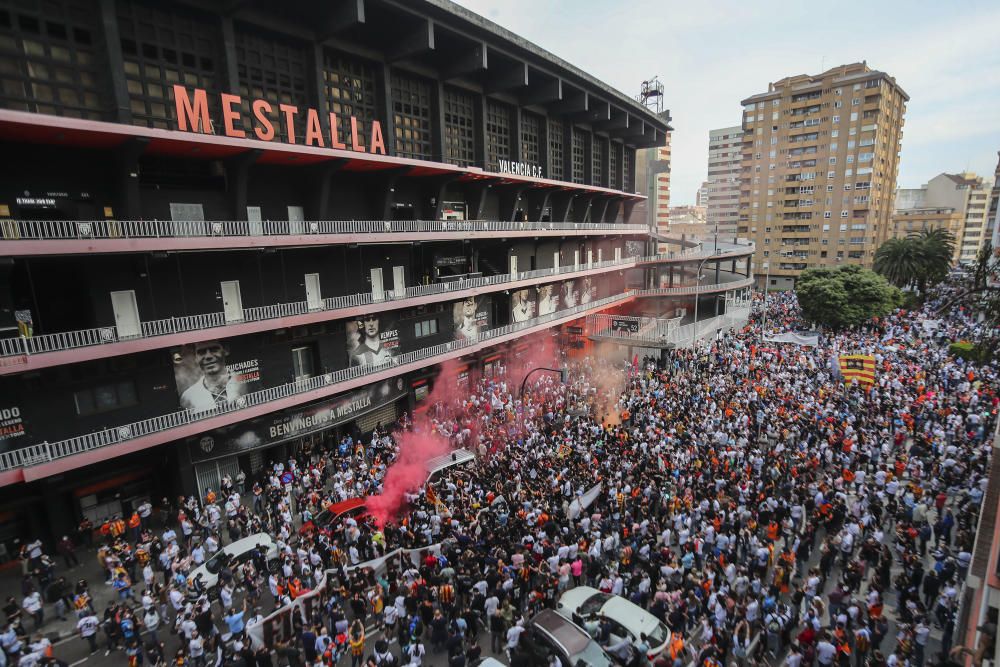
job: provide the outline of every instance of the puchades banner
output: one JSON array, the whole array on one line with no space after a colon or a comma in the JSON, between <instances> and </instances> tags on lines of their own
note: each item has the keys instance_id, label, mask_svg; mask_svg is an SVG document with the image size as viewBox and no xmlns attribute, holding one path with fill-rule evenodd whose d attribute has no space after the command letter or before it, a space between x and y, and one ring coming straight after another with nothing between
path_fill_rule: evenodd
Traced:
<instances>
[{"instance_id":1,"label":"puchades banner","mask_svg":"<svg viewBox=\"0 0 1000 667\"><path fill-rule=\"evenodd\" d=\"M330 593L341 585L338 570L325 570L323 577L314 589L300 595L289 605L282 608L259 620L247 623L246 632L254 649L262 647L274 647L276 642L282 642L293 639L293 614L298 614L304 626L315 618L317 612L326 599L325 593ZM384 575L394 559L399 560L394 564L401 572L412 567L419 567L424 558L431 554L438 556L441 551L441 543L417 549L397 549L379 558L344 568L346 574L359 570L371 569L377 575Z\"/></svg>"},{"instance_id":2,"label":"puchades banner","mask_svg":"<svg viewBox=\"0 0 1000 667\"><path fill-rule=\"evenodd\" d=\"M261 388L261 381L259 360L247 354L240 354L233 339L213 339L171 349L171 357L180 407L195 412L211 410L220 405L235 402L245 395Z\"/></svg>"}]
</instances>

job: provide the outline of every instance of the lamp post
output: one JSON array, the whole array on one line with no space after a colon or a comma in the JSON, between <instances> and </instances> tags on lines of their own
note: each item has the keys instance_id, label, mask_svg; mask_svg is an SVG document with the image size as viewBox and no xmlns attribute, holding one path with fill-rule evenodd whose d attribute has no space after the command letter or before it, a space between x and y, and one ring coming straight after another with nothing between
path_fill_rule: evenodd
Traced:
<instances>
[{"instance_id":1,"label":"lamp post","mask_svg":"<svg viewBox=\"0 0 1000 667\"><path fill-rule=\"evenodd\" d=\"M711 257L711 256L705 258L699 263L696 274L696 286L693 328L692 341L692 348L696 345L698 329L698 318L699 296L697 290L700 285L700 281L702 278L701 272L704 265Z\"/></svg>"}]
</instances>

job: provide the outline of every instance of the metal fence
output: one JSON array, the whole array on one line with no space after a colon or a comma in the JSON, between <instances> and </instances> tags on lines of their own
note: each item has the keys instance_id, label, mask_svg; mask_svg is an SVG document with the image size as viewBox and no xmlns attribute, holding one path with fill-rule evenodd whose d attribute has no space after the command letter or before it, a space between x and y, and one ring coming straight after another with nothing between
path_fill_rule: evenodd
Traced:
<instances>
[{"instance_id":1,"label":"metal fence","mask_svg":"<svg viewBox=\"0 0 1000 667\"><path fill-rule=\"evenodd\" d=\"M45 220L1 220L0 225L0 239L7 241L27 240L116 239L306 236L315 235L456 232L579 231L612 231L634 233L644 233L647 229L645 225L608 223L544 222L506 222L482 220L447 221L425 220L394 221L378 220L264 220L258 221L238 220Z\"/></svg>"},{"instance_id":2,"label":"metal fence","mask_svg":"<svg viewBox=\"0 0 1000 667\"><path fill-rule=\"evenodd\" d=\"M530 320L485 331L470 339L449 342L403 354L377 366L351 367L300 381L288 383L248 394L232 402L218 405L211 409L197 412L185 410L122 425L52 443L42 443L0 454L0 470L8 470L47 462L179 427L185 425L312 391L332 387L337 384L387 370L400 369L410 364L466 348L540 325L598 308L603 308L633 297L631 291L620 294L534 318Z\"/></svg>"}]
</instances>

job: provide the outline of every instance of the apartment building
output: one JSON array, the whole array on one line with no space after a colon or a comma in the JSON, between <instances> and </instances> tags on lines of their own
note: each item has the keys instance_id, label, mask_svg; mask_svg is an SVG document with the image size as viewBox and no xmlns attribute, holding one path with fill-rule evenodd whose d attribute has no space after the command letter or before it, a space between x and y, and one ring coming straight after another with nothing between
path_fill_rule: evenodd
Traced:
<instances>
[{"instance_id":1,"label":"apartment building","mask_svg":"<svg viewBox=\"0 0 1000 667\"><path fill-rule=\"evenodd\" d=\"M708 181L703 181L696 194L695 203L696 206L707 208L708 204L709 190L710 185Z\"/></svg>"},{"instance_id":2,"label":"apartment building","mask_svg":"<svg viewBox=\"0 0 1000 667\"><path fill-rule=\"evenodd\" d=\"M0 77L0 142L7 158L0 167L0 512L0 541L11 554L26 536L58 538L86 517L97 523L153 497L199 494L242 469L249 477L304 447L367 433L425 405L433 386L464 386L527 357L533 336L554 337L565 350L588 353L590 315L653 316L696 311L709 319L749 286L749 245L705 249L688 242L656 256L648 227L626 223L645 197L637 193L636 152L664 145L668 122L617 90L468 10L442 0L282 5L233 3L227 8L161 0L49 0L0 7L0 59L9 64ZM696 281L697 267L714 279Z\"/></svg>"},{"instance_id":3,"label":"apartment building","mask_svg":"<svg viewBox=\"0 0 1000 667\"><path fill-rule=\"evenodd\" d=\"M911 234L940 229L950 232L956 239L960 239L965 221L964 213L953 208L947 207L934 207L920 206L912 208L898 210L894 211L891 221L891 232L889 238L905 238ZM962 249L960 245L956 243L952 259L955 264L959 261Z\"/></svg>"},{"instance_id":4,"label":"apartment building","mask_svg":"<svg viewBox=\"0 0 1000 667\"><path fill-rule=\"evenodd\" d=\"M889 235L907 95L890 74L874 70L864 62L834 67L818 75L793 75L770 84L767 91L743 99L740 208L737 232L756 241L755 272L759 279L769 272L771 290L792 288L796 277L806 268L847 263L871 266L876 249Z\"/></svg>"},{"instance_id":5,"label":"apartment building","mask_svg":"<svg viewBox=\"0 0 1000 667\"><path fill-rule=\"evenodd\" d=\"M711 240L713 230L706 223L707 212L705 206L674 206L669 208L669 235L674 238L701 240Z\"/></svg>"},{"instance_id":6,"label":"apartment building","mask_svg":"<svg viewBox=\"0 0 1000 667\"><path fill-rule=\"evenodd\" d=\"M1000 247L1000 238L998 238L998 232L1000 232L1000 159L999 159L995 171L987 215L987 228L984 234L985 238L990 240L994 249ZM1000 151L998 151L998 159L1000 156Z\"/></svg>"},{"instance_id":7,"label":"apartment building","mask_svg":"<svg viewBox=\"0 0 1000 667\"><path fill-rule=\"evenodd\" d=\"M707 193L706 201L702 205L707 206L707 223L712 232L727 237L733 237L736 233L739 217L739 211L743 130L741 126L710 130L709 147Z\"/></svg>"},{"instance_id":8,"label":"apartment building","mask_svg":"<svg viewBox=\"0 0 1000 667\"><path fill-rule=\"evenodd\" d=\"M963 172L955 174L941 173L919 188L898 189L896 194L893 218L903 223L916 220L919 216L936 215L932 211L952 210L944 227L953 233L956 241L956 262L973 263L981 247L991 234L989 228L990 195L993 181L970 172ZM958 218L961 222L956 226L952 218ZM936 223L945 223L942 218Z\"/></svg>"}]
</instances>

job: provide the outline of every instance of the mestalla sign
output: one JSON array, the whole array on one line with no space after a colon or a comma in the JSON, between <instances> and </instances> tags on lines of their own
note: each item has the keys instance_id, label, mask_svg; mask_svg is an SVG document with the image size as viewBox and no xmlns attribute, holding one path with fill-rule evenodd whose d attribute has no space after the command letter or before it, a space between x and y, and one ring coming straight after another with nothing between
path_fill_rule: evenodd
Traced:
<instances>
[{"instance_id":1,"label":"mestalla sign","mask_svg":"<svg viewBox=\"0 0 1000 667\"><path fill-rule=\"evenodd\" d=\"M282 103L275 105L263 98L250 101L250 123L253 135L260 141L272 141L277 138L280 130L290 143L317 147L385 155L386 151L381 124L373 119L369 136L363 136L362 123L354 116L340 118L334 111L328 114L329 135L324 135L319 112L312 108L304 108ZM209 113L208 91L197 87L190 92L185 86L175 84L173 88L177 125L180 131L214 134ZM219 99L225 137L246 138L245 119L242 109L243 97L221 92ZM339 140L339 127L341 122L350 125L350 145ZM276 123L272 116L276 106L278 112Z\"/></svg>"}]
</instances>

